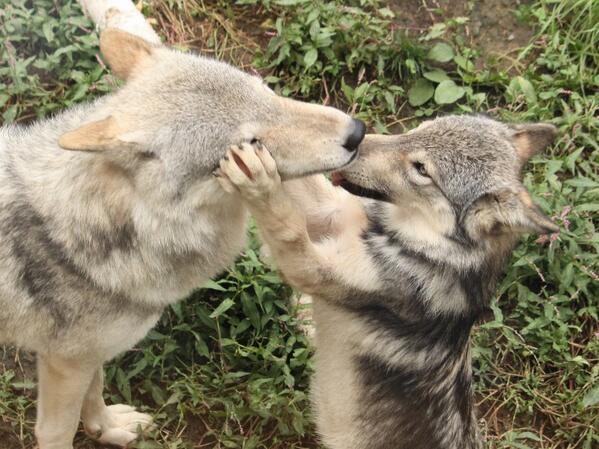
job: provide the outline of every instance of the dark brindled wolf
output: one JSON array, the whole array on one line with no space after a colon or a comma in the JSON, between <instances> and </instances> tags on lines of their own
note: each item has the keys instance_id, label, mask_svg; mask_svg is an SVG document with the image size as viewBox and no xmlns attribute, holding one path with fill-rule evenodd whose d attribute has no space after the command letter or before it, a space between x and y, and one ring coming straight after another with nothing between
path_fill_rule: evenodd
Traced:
<instances>
[{"instance_id":1,"label":"dark brindled wolf","mask_svg":"<svg viewBox=\"0 0 599 449\"><path fill-rule=\"evenodd\" d=\"M136 437L138 426L147 427L151 418L123 405L107 407L102 398L102 363L134 345L155 324L164 306L183 297L231 263L245 242L246 211L240 200L225 194L211 174L231 143L259 139L269 145L283 175L291 177L342 167L352 160L365 131L363 124L332 108L302 103L276 96L263 82L226 64L154 45L121 31L106 30L101 37L101 49L108 64L127 83L114 94L27 127L16 126L0 128L0 343L11 343L38 353L39 388L36 433L40 449L70 449L81 414L85 430L100 441L123 446Z\"/></svg>"},{"instance_id":2,"label":"dark brindled wolf","mask_svg":"<svg viewBox=\"0 0 599 449\"><path fill-rule=\"evenodd\" d=\"M225 190L243 195L280 270L291 284L313 296L316 331L316 368L312 389L318 429L326 446L336 449L482 449L473 408L469 337L473 324L489 304L499 276L520 232L549 233L558 229L538 210L520 180L521 168L531 155L553 142L556 128L547 124L507 125L487 118L468 116L451 116L428 122L402 136L367 136L360 148L360 157L348 168L333 175L333 181L346 189L335 188L322 176L281 183L275 162L264 148L234 147L217 174Z\"/></svg>"}]
</instances>

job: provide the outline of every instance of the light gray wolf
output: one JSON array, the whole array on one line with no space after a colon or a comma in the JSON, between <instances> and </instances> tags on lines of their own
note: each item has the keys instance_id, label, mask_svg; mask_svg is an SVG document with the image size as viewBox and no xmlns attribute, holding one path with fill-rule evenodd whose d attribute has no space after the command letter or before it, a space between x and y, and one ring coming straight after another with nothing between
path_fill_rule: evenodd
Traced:
<instances>
[{"instance_id":1,"label":"light gray wolf","mask_svg":"<svg viewBox=\"0 0 599 449\"><path fill-rule=\"evenodd\" d=\"M531 155L552 143L557 130L550 124L507 125L482 116L450 116L426 122L404 135L386 136L368 135L360 147L360 156L353 164L331 176L336 188L322 176L281 183L275 162L263 147L233 146L228 160L222 160L217 175L225 191L244 198L279 269L290 284L313 297L316 353L312 391L318 430L326 446L332 449L482 449L474 412L469 344L470 329L488 307L497 281L520 233L553 233L559 229L534 205L520 178L521 168ZM240 160L249 177L235 163Z\"/></svg>"},{"instance_id":2,"label":"light gray wolf","mask_svg":"<svg viewBox=\"0 0 599 449\"><path fill-rule=\"evenodd\" d=\"M0 343L14 344L38 354L39 388L36 433L40 449L70 449L81 416L86 431L101 442L124 446L136 437L138 426L147 427L152 418L124 405L106 406L102 398L102 363L134 345L154 325L166 305L184 297L208 279L227 268L245 244L246 209L240 200L225 193L211 174L231 143L259 139L269 145L283 175L289 178L344 166L357 155L356 149L364 135L364 124L333 108L299 102L277 96L260 79L223 63L155 45L122 31L106 30L101 37L101 51L110 68L127 83L113 94L25 127L9 126L0 129Z\"/></svg>"}]
</instances>

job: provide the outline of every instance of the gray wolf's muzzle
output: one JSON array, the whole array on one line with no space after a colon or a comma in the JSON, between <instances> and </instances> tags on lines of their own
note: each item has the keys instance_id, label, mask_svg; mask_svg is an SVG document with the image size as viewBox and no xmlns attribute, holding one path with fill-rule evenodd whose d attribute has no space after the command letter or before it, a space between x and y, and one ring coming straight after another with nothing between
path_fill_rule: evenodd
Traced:
<instances>
[{"instance_id":1,"label":"gray wolf's muzzle","mask_svg":"<svg viewBox=\"0 0 599 449\"><path fill-rule=\"evenodd\" d=\"M353 119L353 130L349 136L347 137L346 141L342 146L351 152L356 151L359 145L364 138L366 130L366 126L361 120Z\"/></svg>"}]
</instances>

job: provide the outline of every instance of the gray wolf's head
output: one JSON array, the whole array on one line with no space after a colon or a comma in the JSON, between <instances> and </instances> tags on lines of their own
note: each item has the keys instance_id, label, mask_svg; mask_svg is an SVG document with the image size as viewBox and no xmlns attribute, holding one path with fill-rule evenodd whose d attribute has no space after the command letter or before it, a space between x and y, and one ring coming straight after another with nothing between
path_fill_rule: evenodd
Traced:
<instances>
[{"instance_id":1,"label":"gray wolf's head","mask_svg":"<svg viewBox=\"0 0 599 449\"><path fill-rule=\"evenodd\" d=\"M551 144L556 134L556 128L548 124L509 125L481 116L448 116L423 123L417 128L405 134L392 136L368 135L360 147L360 157L351 166L334 175L333 181L355 194L381 200L386 203L392 220L406 238L429 245L446 241L488 242L525 232L544 233L556 232L558 228L535 206L521 181L521 168L532 155Z\"/></svg>"},{"instance_id":2,"label":"gray wolf's head","mask_svg":"<svg viewBox=\"0 0 599 449\"><path fill-rule=\"evenodd\" d=\"M98 151L108 154L128 150L141 155L158 157L169 170L185 177L195 178L210 174L231 144L260 140L272 153L284 178L339 168L352 161L366 129L362 123L333 108L296 101L278 96L257 77L243 72L225 63L151 44L135 36L116 29L108 29L101 34L100 47L104 58L115 74L127 83L106 100L84 125L63 135L58 142L61 147L71 150Z\"/></svg>"}]
</instances>

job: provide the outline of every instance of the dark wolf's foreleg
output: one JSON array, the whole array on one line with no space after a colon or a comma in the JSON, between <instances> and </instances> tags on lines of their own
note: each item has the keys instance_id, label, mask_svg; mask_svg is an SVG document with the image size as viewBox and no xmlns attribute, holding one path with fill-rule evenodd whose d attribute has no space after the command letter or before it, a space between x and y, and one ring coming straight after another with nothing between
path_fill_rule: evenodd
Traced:
<instances>
[{"instance_id":1,"label":"dark wolf's foreleg","mask_svg":"<svg viewBox=\"0 0 599 449\"><path fill-rule=\"evenodd\" d=\"M325 282L331 270L329 261L315 246L311 241L308 234L305 216L289 199L282 188L275 162L267 151L262 147L255 150L249 143L230 149L227 158L221 162L219 178L224 189L231 193L240 192L246 201L259 226L261 235L269 246L280 268L291 283L309 293Z\"/></svg>"},{"instance_id":2,"label":"dark wolf's foreleg","mask_svg":"<svg viewBox=\"0 0 599 449\"><path fill-rule=\"evenodd\" d=\"M338 299L353 281L367 283L351 271L357 267L356 263L344 261L350 252L354 255L354 262L367 259L362 247L348 248L345 254L339 251L336 243L331 238L316 244L310 239L305 214L289 197L282 186L275 162L268 151L262 147L255 148L248 144L231 148L216 174L224 189L230 193L241 193L256 220L262 236L270 248L278 266L290 283L305 293ZM368 275L362 270L358 270L363 275Z\"/></svg>"},{"instance_id":3,"label":"dark wolf's foreleg","mask_svg":"<svg viewBox=\"0 0 599 449\"><path fill-rule=\"evenodd\" d=\"M360 200L342 189L334 187L324 175L315 175L283 182L283 188L293 203L303 211L310 237L314 242L326 237L335 237L342 231L348 222L361 214L362 208Z\"/></svg>"}]
</instances>

